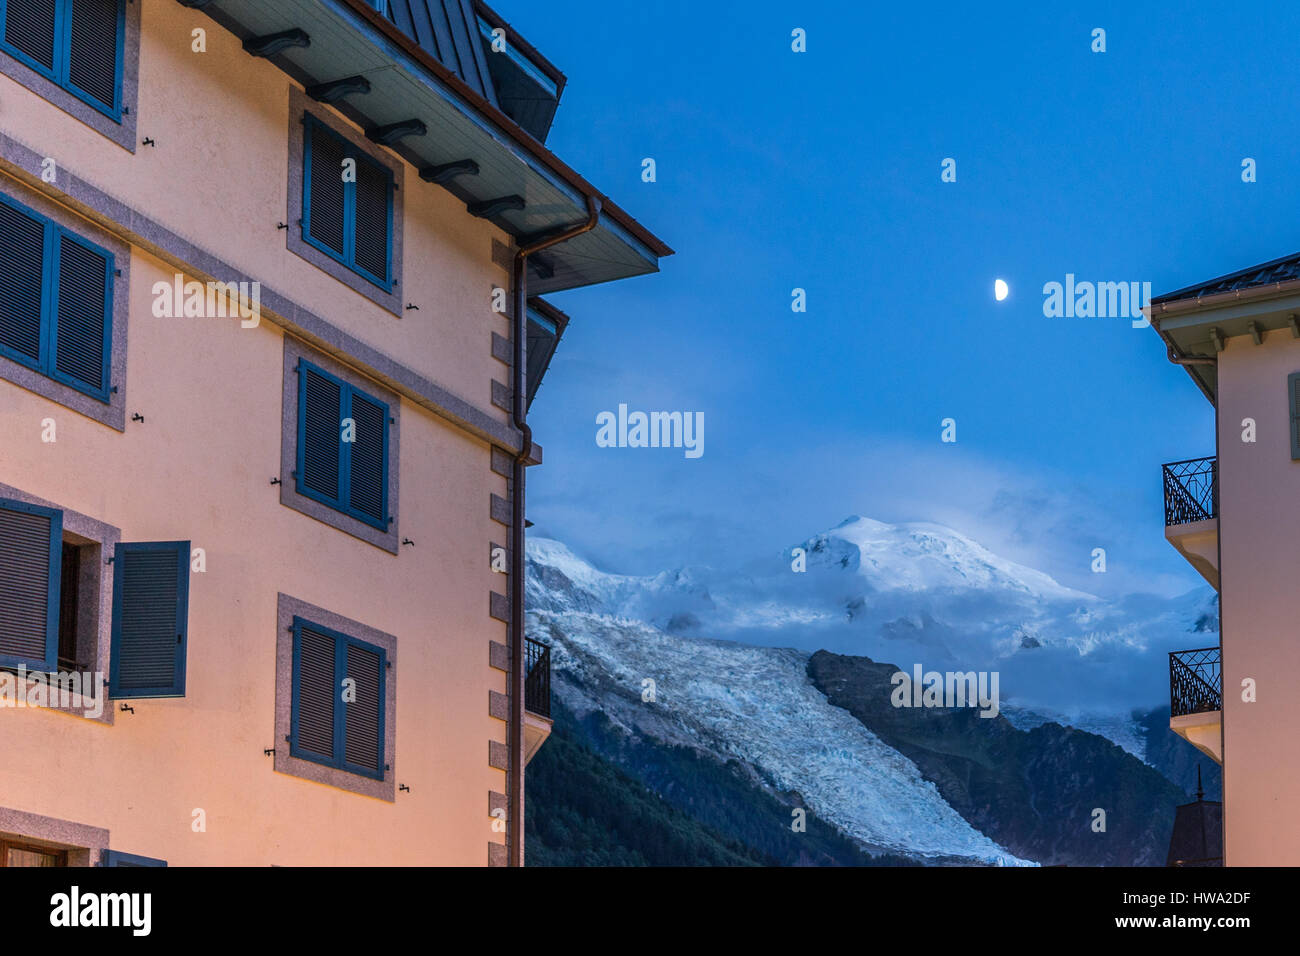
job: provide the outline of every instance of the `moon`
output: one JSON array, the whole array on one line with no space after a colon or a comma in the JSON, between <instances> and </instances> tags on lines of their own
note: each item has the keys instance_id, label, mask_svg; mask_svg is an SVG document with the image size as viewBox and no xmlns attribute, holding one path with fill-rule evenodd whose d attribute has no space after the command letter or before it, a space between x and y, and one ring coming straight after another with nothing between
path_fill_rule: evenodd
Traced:
<instances>
[{"instance_id":1,"label":"moon","mask_svg":"<svg viewBox=\"0 0 1300 956\"><path fill-rule=\"evenodd\" d=\"M1009 293L1009 289L1007 283L1001 278L995 280L994 287L995 300L1002 301L1006 299Z\"/></svg>"}]
</instances>

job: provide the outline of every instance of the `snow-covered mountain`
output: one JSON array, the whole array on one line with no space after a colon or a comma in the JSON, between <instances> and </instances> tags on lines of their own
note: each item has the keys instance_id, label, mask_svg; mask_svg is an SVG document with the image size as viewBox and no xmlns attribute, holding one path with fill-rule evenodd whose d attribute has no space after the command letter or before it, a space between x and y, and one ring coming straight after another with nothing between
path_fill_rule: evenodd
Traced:
<instances>
[{"instance_id":1,"label":"snow-covered mountain","mask_svg":"<svg viewBox=\"0 0 1300 956\"><path fill-rule=\"evenodd\" d=\"M1142 759L1142 736L1131 715L1135 707L1155 705L1167 687L1165 650L1213 643L1218 618L1211 588L1172 601L1140 596L1115 602L1064 587L1045 574L1001 558L956 531L929 524L893 525L854 516L837 527L741 570L681 569L644 577L601 572L558 541L532 537L528 543L526 593L529 633L551 642L554 692L578 721L597 713L630 738L696 750L753 778L752 782L777 794L797 794L798 802L866 848L923 859L958 859L1003 865L1026 862L968 822L915 763L815 685L808 671L813 651L824 649L927 670L998 671L1005 716L995 735L1020 734L1053 719L1102 734Z\"/></svg>"},{"instance_id":2,"label":"snow-covered mountain","mask_svg":"<svg viewBox=\"0 0 1300 956\"><path fill-rule=\"evenodd\" d=\"M1016 708L1080 723L1103 721L1167 700L1167 652L1215 643L1218 597L1208 585L1173 599L1141 594L1113 601L1064 587L1046 574L1003 559L956 531L932 524L888 524L855 515L831 530L739 569L686 568L643 577L608 574L595 569L556 540L530 539L528 605L536 610L598 612L639 620L673 634L868 656L928 670L998 671L1002 697Z\"/></svg>"}]
</instances>

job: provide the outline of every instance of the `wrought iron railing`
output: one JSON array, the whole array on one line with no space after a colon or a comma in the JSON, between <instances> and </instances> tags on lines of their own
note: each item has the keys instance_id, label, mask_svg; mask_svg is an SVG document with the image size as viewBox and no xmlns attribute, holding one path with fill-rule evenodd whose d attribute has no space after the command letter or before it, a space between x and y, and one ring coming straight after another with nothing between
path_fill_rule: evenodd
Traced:
<instances>
[{"instance_id":1,"label":"wrought iron railing","mask_svg":"<svg viewBox=\"0 0 1300 956\"><path fill-rule=\"evenodd\" d=\"M526 710L550 718L551 704L550 681L551 647L532 638L525 637L526 653L525 704Z\"/></svg>"},{"instance_id":2,"label":"wrought iron railing","mask_svg":"<svg viewBox=\"0 0 1300 956\"><path fill-rule=\"evenodd\" d=\"M1176 717L1197 713L1218 711L1222 710L1222 682L1220 648L1212 647L1170 653L1170 682L1171 716Z\"/></svg>"},{"instance_id":3,"label":"wrought iron railing","mask_svg":"<svg viewBox=\"0 0 1300 956\"><path fill-rule=\"evenodd\" d=\"M1162 466L1164 490L1165 524L1170 526L1205 520L1217 516L1218 491L1217 482L1217 458L1210 457L1170 463Z\"/></svg>"}]
</instances>

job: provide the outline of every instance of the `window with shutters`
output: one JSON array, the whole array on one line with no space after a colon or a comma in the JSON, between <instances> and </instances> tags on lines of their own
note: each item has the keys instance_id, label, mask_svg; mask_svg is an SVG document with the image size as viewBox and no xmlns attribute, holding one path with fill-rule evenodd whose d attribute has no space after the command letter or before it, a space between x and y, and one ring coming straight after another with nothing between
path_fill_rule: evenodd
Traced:
<instances>
[{"instance_id":1,"label":"window with shutters","mask_svg":"<svg viewBox=\"0 0 1300 956\"><path fill-rule=\"evenodd\" d=\"M0 266L0 354L106 404L110 403L113 299L115 260L112 253L0 193Z\"/></svg>"},{"instance_id":2,"label":"window with shutters","mask_svg":"<svg viewBox=\"0 0 1300 956\"><path fill-rule=\"evenodd\" d=\"M280 503L395 555L399 550L399 462L400 398L336 360L286 335L284 342Z\"/></svg>"},{"instance_id":3,"label":"window with shutters","mask_svg":"<svg viewBox=\"0 0 1300 956\"><path fill-rule=\"evenodd\" d=\"M124 113L123 84L127 23L127 0L0 0L0 50L115 122L120 122Z\"/></svg>"},{"instance_id":4,"label":"window with shutters","mask_svg":"<svg viewBox=\"0 0 1300 956\"><path fill-rule=\"evenodd\" d=\"M302 231L304 240L386 291L392 291L392 247L394 182L391 170L308 114L304 118L304 181Z\"/></svg>"},{"instance_id":5,"label":"window with shutters","mask_svg":"<svg viewBox=\"0 0 1300 956\"><path fill-rule=\"evenodd\" d=\"M287 249L398 319L407 315L402 294L403 204L401 200L406 165L388 150L368 140L363 133L314 102L297 86L289 87L287 170L289 229L284 230Z\"/></svg>"},{"instance_id":6,"label":"window with shutters","mask_svg":"<svg viewBox=\"0 0 1300 956\"><path fill-rule=\"evenodd\" d=\"M114 552L113 612L108 697L115 699L135 699L185 696L190 548L190 541L146 543L117 543Z\"/></svg>"},{"instance_id":7,"label":"window with shutters","mask_svg":"<svg viewBox=\"0 0 1300 956\"><path fill-rule=\"evenodd\" d=\"M297 616L293 620L293 672L290 752L293 757L382 780L385 772L385 703L388 662L385 649Z\"/></svg>"},{"instance_id":8,"label":"window with shutters","mask_svg":"<svg viewBox=\"0 0 1300 956\"><path fill-rule=\"evenodd\" d=\"M305 360L298 364L298 458L294 478L299 493L317 500L377 528L387 530L389 522L387 506L389 406Z\"/></svg>"}]
</instances>

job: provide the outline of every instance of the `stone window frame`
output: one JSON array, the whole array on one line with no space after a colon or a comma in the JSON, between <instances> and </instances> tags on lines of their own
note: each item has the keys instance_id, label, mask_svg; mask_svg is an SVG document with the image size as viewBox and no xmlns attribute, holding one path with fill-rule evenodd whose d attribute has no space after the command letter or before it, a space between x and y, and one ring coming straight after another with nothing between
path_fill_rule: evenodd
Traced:
<instances>
[{"instance_id":1,"label":"stone window frame","mask_svg":"<svg viewBox=\"0 0 1300 956\"><path fill-rule=\"evenodd\" d=\"M85 596L94 595L98 600L83 600L79 603L77 629L77 662L94 665L89 674L100 676L100 715L91 717L92 707L74 702L69 706L50 706L46 708L112 726L114 722L114 709L108 695L107 679L110 671L114 569L109 560L122 537L120 529L78 512L0 482L0 496L29 504L60 511L63 517L63 539L65 544L75 544L81 551L79 594ZM78 669L84 675L88 671Z\"/></svg>"},{"instance_id":2,"label":"stone window frame","mask_svg":"<svg viewBox=\"0 0 1300 956\"><path fill-rule=\"evenodd\" d=\"M404 216L403 209L404 163L370 141L329 111L320 107L296 86L290 86L288 145L288 208L286 240L288 250L332 276L399 319L404 313L402 293ZM392 247L389 251L393 261L392 291L386 291L305 240L302 234L304 173L304 117L306 113L392 174L394 187Z\"/></svg>"},{"instance_id":3,"label":"stone window frame","mask_svg":"<svg viewBox=\"0 0 1300 956\"><path fill-rule=\"evenodd\" d=\"M109 399L106 403L76 388L58 381L24 364L0 355L0 378L120 432L126 429L126 387L131 247L116 236L90 221L80 218L42 194L12 179L0 175L0 191L62 227L102 247L113 255L115 271L113 287Z\"/></svg>"},{"instance_id":4,"label":"stone window frame","mask_svg":"<svg viewBox=\"0 0 1300 956\"><path fill-rule=\"evenodd\" d=\"M100 866L104 851L108 849L110 832L106 829L0 806L0 834L20 842L47 846L50 850L67 852L67 867L87 867Z\"/></svg>"},{"instance_id":5,"label":"stone window frame","mask_svg":"<svg viewBox=\"0 0 1300 956\"><path fill-rule=\"evenodd\" d=\"M131 153L136 152L140 46L141 42L141 10L143 3L138 0L126 2L122 71L122 116L119 122L6 52L0 49L0 72Z\"/></svg>"},{"instance_id":6,"label":"stone window frame","mask_svg":"<svg viewBox=\"0 0 1300 956\"><path fill-rule=\"evenodd\" d=\"M274 732L275 748L272 770L389 802L396 802L396 693L398 668L397 637L281 592L277 596L275 696ZM384 775L382 780L290 755L289 742L292 720L293 660L293 623L295 616L383 648L389 666L385 675Z\"/></svg>"},{"instance_id":7,"label":"stone window frame","mask_svg":"<svg viewBox=\"0 0 1300 956\"><path fill-rule=\"evenodd\" d=\"M281 504L395 555L399 554L399 494L401 401L397 394L364 377L325 353L316 350L286 334L284 340L280 482L280 498ZM294 475L297 468L297 449L299 430L299 375L296 371L299 359L304 359L388 405L390 420L388 428L388 476L387 497L390 522L386 531L298 492Z\"/></svg>"}]
</instances>

